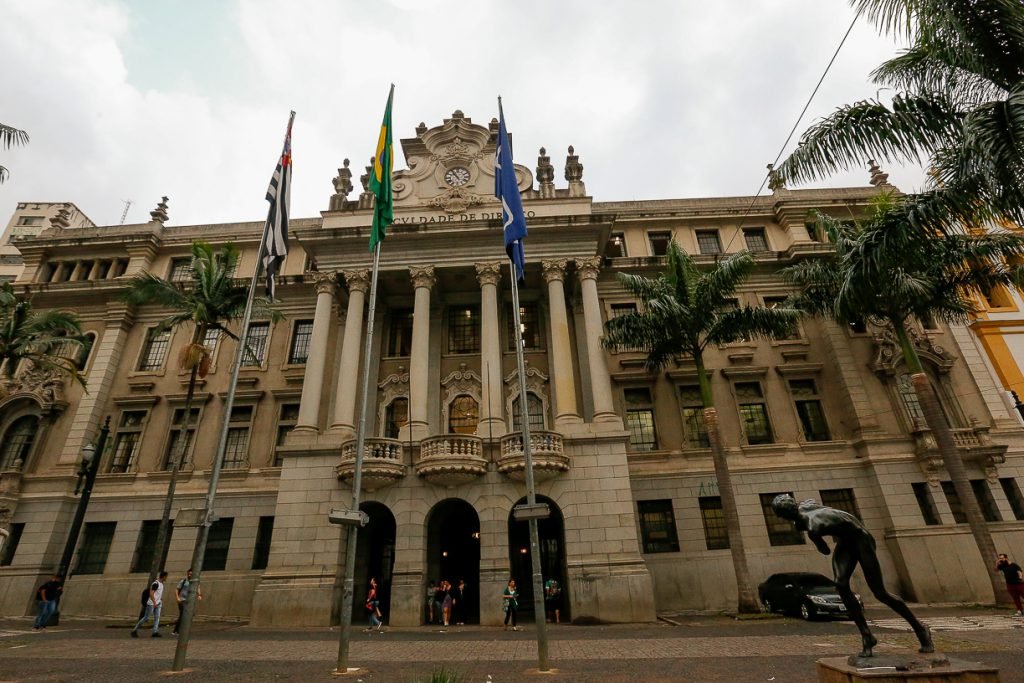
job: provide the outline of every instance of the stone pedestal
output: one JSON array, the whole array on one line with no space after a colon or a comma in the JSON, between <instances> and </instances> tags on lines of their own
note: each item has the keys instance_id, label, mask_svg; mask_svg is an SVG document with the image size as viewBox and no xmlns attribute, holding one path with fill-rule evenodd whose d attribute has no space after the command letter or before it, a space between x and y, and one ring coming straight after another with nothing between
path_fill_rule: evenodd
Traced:
<instances>
[{"instance_id":1,"label":"stone pedestal","mask_svg":"<svg viewBox=\"0 0 1024 683\"><path fill-rule=\"evenodd\" d=\"M997 683L999 679L998 669L987 665L950 658L940 654L883 654L868 658L862 658L858 656L826 658L817 661L818 680L822 683L856 683L862 681L874 683Z\"/></svg>"}]
</instances>

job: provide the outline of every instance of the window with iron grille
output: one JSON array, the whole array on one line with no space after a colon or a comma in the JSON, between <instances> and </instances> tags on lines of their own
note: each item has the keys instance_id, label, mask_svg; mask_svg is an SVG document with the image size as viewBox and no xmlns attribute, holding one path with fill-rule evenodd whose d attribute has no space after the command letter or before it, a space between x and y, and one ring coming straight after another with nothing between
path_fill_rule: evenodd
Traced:
<instances>
[{"instance_id":1,"label":"window with iron grille","mask_svg":"<svg viewBox=\"0 0 1024 683\"><path fill-rule=\"evenodd\" d=\"M672 238L671 232L660 232L652 232L648 233L648 238L652 256L665 256L668 250L668 246Z\"/></svg>"},{"instance_id":2,"label":"window with iron grille","mask_svg":"<svg viewBox=\"0 0 1024 683\"><path fill-rule=\"evenodd\" d=\"M701 513L707 550L729 549L730 545L721 498L720 496L699 497L699 507Z\"/></svg>"},{"instance_id":3,"label":"window with iron grille","mask_svg":"<svg viewBox=\"0 0 1024 683\"><path fill-rule=\"evenodd\" d=\"M0 553L0 566L10 566L13 562L14 557L25 527L25 523L14 523L10 525L9 535L3 546L2 553Z\"/></svg>"},{"instance_id":4,"label":"window with iron grille","mask_svg":"<svg viewBox=\"0 0 1024 683\"><path fill-rule=\"evenodd\" d=\"M261 516L259 519L252 563L252 570L267 569L272 538L274 523L274 516Z\"/></svg>"},{"instance_id":5,"label":"window with iron grille","mask_svg":"<svg viewBox=\"0 0 1024 683\"><path fill-rule=\"evenodd\" d=\"M385 414L385 437L393 439L399 438L400 429L408 423L408 399L405 397L397 397L386 407Z\"/></svg>"},{"instance_id":6,"label":"window with iron grille","mask_svg":"<svg viewBox=\"0 0 1024 683\"><path fill-rule=\"evenodd\" d=\"M269 322L256 322L250 324L247 341L247 347L243 355L243 366L254 367L261 367L265 361L270 326Z\"/></svg>"},{"instance_id":7,"label":"window with iron grille","mask_svg":"<svg viewBox=\"0 0 1024 683\"><path fill-rule=\"evenodd\" d=\"M544 346L539 313L539 306L535 303L520 303L520 326L524 351L533 351L542 350ZM515 322L513 309L511 304L507 307L506 315L507 351L515 351Z\"/></svg>"},{"instance_id":8,"label":"window with iron grille","mask_svg":"<svg viewBox=\"0 0 1024 683\"><path fill-rule=\"evenodd\" d=\"M823 506L829 507L849 513L859 519L860 515L857 505L853 489L849 488L843 488L839 489L834 489L820 490L821 502Z\"/></svg>"},{"instance_id":9,"label":"window with iron grille","mask_svg":"<svg viewBox=\"0 0 1024 683\"><path fill-rule=\"evenodd\" d=\"M897 390L906 416L910 424L912 429L920 429L926 426L924 414L909 374L904 373L897 377Z\"/></svg>"},{"instance_id":10,"label":"window with iron grille","mask_svg":"<svg viewBox=\"0 0 1024 683\"><path fill-rule=\"evenodd\" d=\"M299 414L300 404L296 403L287 403L280 406L275 447L272 463L272 467L280 467L282 463L282 457L276 448L283 445L287 436L294 428L297 423Z\"/></svg>"},{"instance_id":11,"label":"window with iron grille","mask_svg":"<svg viewBox=\"0 0 1024 683\"><path fill-rule=\"evenodd\" d=\"M630 445L634 451L649 451L657 449L657 441L654 417L654 410L649 389L645 388L624 389L624 400L626 407L626 427L630 435Z\"/></svg>"},{"instance_id":12,"label":"window with iron grille","mask_svg":"<svg viewBox=\"0 0 1024 683\"><path fill-rule=\"evenodd\" d=\"M208 540L202 565L203 569L216 571L225 570L233 527L233 518L222 518L213 522L208 533Z\"/></svg>"},{"instance_id":13,"label":"window with iron grille","mask_svg":"<svg viewBox=\"0 0 1024 683\"><path fill-rule=\"evenodd\" d=\"M414 311L410 308L398 308L391 311L389 326L387 353L388 357L405 357L411 354L414 319Z\"/></svg>"},{"instance_id":14,"label":"window with iron grille","mask_svg":"<svg viewBox=\"0 0 1024 683\"><path fill-rule=\"evenodd\" d=\"M971 487L986 522L997 522L1002 521L1002 517L986 480L982 479L969 480Z\"/></svg>"},{"instance_id":15,"label":"window with iron grille","mask_svg":"<svg viewBox=\"0 0 1024 683\"><path fill-rule=\"evenodd\" d=\"M718 230L698 230L696 233L699 253L703 255L721 254L722 250Z\"/></svg>"},{"instance_id":16,"label":"window with iron grille","mask_svg":"<svg viewBox=\"0 0 1024 683\"><path fill-rule=\"evenodd\" d=\"M617 258L626 256L624 233L612 233L609 237L608 241L605 246L604 258Z\"/></svg>"},{"instance_id":17,"label":"window with iron grille","mask_svg":"<svg viewBox=\"0 0 1024 683\"><path fill-rule=\"evenodd\" d=\"M310 344L313 328L313 320L299 320L294 322L292 339L289 354L288 364L306 364L308 357Z\"/></svg>"},{"instance_id":18,"label":"window with iron grille","mask_svg":"<svg viewBox=\"0 0 1024 683\"><path fill-rule=\"evenodd\" d=\"M948 504L956 524L962 524L967 523L967 518L963 510L962 503L958 493L951 481L943 481L941 485Z\"/></svg>"},{"instance_id":19,"label":"window with iron grille","mask_svg":"<svg viewBox=\"0 0 1024 683\"><path fill-rule=\"evenodd\" d=\"M476 400L468 395L460 395L455 397L449 406L449 418L448 433L474 434L479 421L479 406Z\"/></svg>"},{"instance_id":20,"label":"window with iron grille","mask_svg":"<svg viewBox=\"0 0 1024 683\"><path fill-rule=\"evenodd\" d=\"M151 568L155 555L159 533L160 520L144 520L141 526L130 571L134 573L141 573L148 572ZM173 520L169 520L168 534L165 539L163 557L168 558L167 552L173 532Z\"/></svg>"},{"instance_id":21,"label":"window with iron grille","mask_svg":"<svg viewBox=\"0 0 1024 683\"><path fill-rule=\"evenodd\" d=\"M531 392L527 392L527 411L529 428L531 432L542 431L545 429L545 423L543 405L541 399ZM513 402L513 431L520 434L522 429L521 412L521 405L518 395Z\"/></svg>"},{"instance_id":22,"label":"window with iron grille","mask_svg":"<svg viewBox=\"0 0 1024 683\"><path fill-rule=\"evenodd\" d=\"M164 459L164 471L171 471L176 457L179 457L179 447L184 449L180 456L179 469L188 461L194 445L194 439L200 416L200 408L190 408L187 433L183 445L181 441L185 427L184 422L185 408L175 408L172 415L172 419Z\"/></svg>"},{"instance_id":23,"label":"window with iron grille","mask_svg":"<svg viewBox=\"0 0 1024 683\"><path fill-rule=\"evenodd\" d=\"M765 229L762 227L754 228L743 228L743 234L747 250L751 252L765 252L769 250Z\"/></svg>"},{"instance_id":24,"label":"window with iron grille","mask_svg":"<svg viewBox=\"0 0 1024 683\"><path fill-rule=\"evenodd\" d=\"M222 334L222 330L218 328L208 328L206 329L202 343L211 358L213 357Z\"/></svg>"},{"instance_id":25,"label":"window with iron grille","mask_svg":"<svg viewBox=\"0 0 1024 683\"><path fill-rule=\"evenodd\" d=\"M680 552L673 509L671 500L651 500L637 502L644 553Z\"/></svg>"},{"instance_id":26,"label":"window with iron grille","mask_svg":"<svg viewBox=\"0 0 1024 683\"><path fill-rule=\"evenodd\" d=\"M941 525L941 519L928 485L926 482L916 482L911 485L924 521L926 525Z\"/></svg>"},{"instance_id":27,"label":"window with iron grille","mask_svg":"<svg viewBox=\"0 0 1024 683\"><path fill-rule=\"evenodd\" d=\"M159 370L163 367L170 341L171 332L167 329L161 331L156 328L150 328L147 332L146 340L137 371L155 371Z\"/></svg>"},{"instance_id":28,"label":"window with iron grille","mask_svg":"<svg viewBox=\"0 0 1024 683\"><path fill-rule=\"evenodd\" d=\"M787 493L792 496L791 492L760 493L760 501L770 543L773 546L798 545L805 543L804 534L796 529L793 523L778 516L771 505L775 497Z\"/></svg>"},{"instance_id":29,"label":"window with iron grille","mask_svg":"<svg viewBox=\"0 0 1024 683\"><path fill-rule=\"evenodd\" d=\"M90 522L85 524L83 537L78 555L78 561L74 573L79 574L102 574L105 568L116 526L116 522Z\"/></svg>"},{"instance_id":30,"label":"window with iron grille","mask_svg":"<svg viewBox=\"0 0 1024 683\"><path fill-rule=\"evenodd\" d=\"M448 352L453 354L472 353L480 353L480 322L479 307L474 305L465 306L451 306L448 311Z\"/></svg>"},{"instance_id":31,"label":"window with iron grille","mask_svg":"<svg viewBox=\"0 0 1024 683\"><path fill-rule=\"evenodd\" d=\"M172 258L168 280L172 282L180 282L191 281L193 278L192 271L192 259L189 257L184 257L180 258Z\"/></svg>"},{"instance_id":32,"label":"window with iron grille","mask_svg":"<svg viewBox=\"0 0 1024 683\"><path fill-rule=\"evenodd\" d=\"M775 337L775 339L780 341L795 340L801 339L801 332L799 323L794 322L785 334ZM769 297L764 297L764 306L769 309L782 308L786 308L787 297L783 296L773 296Z\"/></svg>"},{"instance_id":33,"label":"window with iron grille","mask_svg":"<svg viewBox=\"0 0 1024 683\"><path fill-rule=\"evenodd\" d=\"M683 423L686 447L695 449L704 448L709 448L710 444L704 418L704 409L699 385L685 385L679 387L679 392Z\"/></svg>"},{"instance_id":34,"label":"window with iron grille","mask_svg":"<svg viewBox=\"0 0 1024 683\"><path fill-rule=\"evenodd\" d=\"M999 481L1009 503L1012 511L1016 520L1024 520L1024 499L1015 478L1001 478Z\"/></svg>"},{"instance_id":35,"label":"window with iron grille","mask_svg":"<svg viewBox=\"0 0 1024 683\"><path fill-rule=\"evenodd\" d=\"M735 385L736 395L741 424L748 444L752 445L769 444L774 442L773 434L763 393L760 382L740 382Z\"/></svg>"},{"instance_id":36,"label":"window with iron grille","mask_svg":"<svg viewBox=\"0 0 1024 683\"><path fill-rule=\"evenodd\" d=\"M17 462L21 461L22 468L26 464L32 449L39 426L39 417L34 415L25 415L15 420L7 429L0 447L0 471L14 468Z\"/></svg>"},{"instance_id":37,"label":"window with iron grille","mask_svg":"<svg viewBox=\"0 0 1024 683\"><path fill-rule=\"evenodd\" d=\"M254 410L254 406L249 405L245 406L233 406L228 431L223 465L224 469L244 469L248 467L248 456L249 436Z\"/></svg>"},{"instance_id":38,"label":"window with iron grille","mask_svg":"<svg viewBox=\"0 0 1024 683\"><path fill-rule=\"evenodd\" d=\"M108 472L113 473L123 473L131 471L134 466L137 452L143 428L148 412L144 410L138 411L125 411L121 413L118 425L113 441L113 454Z\"/></svg>"},{"instance_id":39,"label":"window with iron grille","mask_svg":"<svg viewBox=\"0 0 1024 683\"><path fill-rule=\"evenodd\" d=\"M788 381L789 388L799 419L804 439L809 442L831 440L831 435L824 414L821 401L817 391L816 384L813 379L797 379Z\"/></svg>"}]
</instances>

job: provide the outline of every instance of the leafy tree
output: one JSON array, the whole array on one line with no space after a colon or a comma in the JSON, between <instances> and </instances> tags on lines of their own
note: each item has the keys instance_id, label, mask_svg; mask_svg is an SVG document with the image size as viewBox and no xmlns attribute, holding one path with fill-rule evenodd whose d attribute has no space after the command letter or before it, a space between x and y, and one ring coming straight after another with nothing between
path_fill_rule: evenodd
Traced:
<instances>
[{"instance_id":1,"label":"leafy tree","mask_svg":"<svg viewBox=\"0 0 1024 683\"><path fill-rule=\"evenodd\" d=\"M8 126L4 124L0 124L0 144L4 149L8 149L15 144L25 144L29 142L29 136L25 131ZM0 185L4 182L9 174L8 170L0 164Z\"/></svg>"},{"instance_id":2,"label":"leafy tree","mask_svg":"<svg viewBox=\"0 0 1024 683\"><path fill-rule=\"evenodd\" d=\"M72 378L84 387L85 381L76 364L78 354L68 358L69 349L81 350L85 343L79 320L73 313L55 310L35 311L30 301L19 297L10 282L3 282L0 286L0 371L5 379L11 379L23 361L29 362L34 366L46 371L55 371Z\"/></svg>"},{"instance_id":3,"label":"leafy tree","mask_svg":"<svg viewBox=\"0 0 1024 683\"><path fill-rule=\"evenodd\" d=\"M753 613L759 610L747 563L731 477L721 437L711 384L704 362L704 353L708 346L715 346L755 337L784 337L792 331L800 313L792 309L737 306L733 296L755 268L755 258L748 252L740 252L718 261L708 269L703 269L673 241L668 245L666 270L655 278L623 273L618 276L623 287L641 302L642 310L609 320L603 342L606 347L630 346L647 348L646 368L652 371L662 368L681 355L690 356L696 367L703 408L703 415L722 503L738 589L738 609L740 613Z\"/></svg>"},{"instance_id":4,"label":"leafy tree","mask_svg":"<svg viewBox=\"0 0 1024 683\"><path fill-rule=\"evenodd\" d=\"M1024 237L1004 232L924 235L907 223L907 216L913 214L915 197L898 198L887 193L875 199L864 222L842 223L825 215L817 216L835 246L835 258L808 260L782 270L782 275L800 290L788 303L810 314L831 318L841 325L867 320L891 327L899 344L926 422L947 469L986 567L996 555L992 538L966 474L964 463L938 398L907 330L915 321L940 320L952 323L966 323L977 311L977 296L997 286L1013 284L1019 275L1004 264L1004 260L1024 255ZM988 570L997 602L1007 599L1001 581L993 571Z\"/></svg>"},{"instance_id":5,"label":"leafy tree","mask_svg":"<svg viewBox=\"0 0 1024 683\"><path fill-rule=\"evenodd\" d=\"M165 562L166 541L177 478L189 441L189 426L197 378L206 376L210 365L210 349L204 344L208 331L217 331L222 335L238 340L238 336L226 326L242 317L248 297L248 286L234 279L241 254L235 245L227 244L217 253L208 242L194 241L191 248L192 256L190 278L182 282L171 282L147 272L140 273L134 277L125 296L127 302L134 305L156 305L174 311L155 328L159 331L192 325L192 338L179 354L179 369L191 372L184 406L181 430L169 463L171 474L149 579L151 584ZM259 316L278 319L280 314L270 309L270 300L258 297L254 303L254 313Z\"/></svg>"}]
</instances>

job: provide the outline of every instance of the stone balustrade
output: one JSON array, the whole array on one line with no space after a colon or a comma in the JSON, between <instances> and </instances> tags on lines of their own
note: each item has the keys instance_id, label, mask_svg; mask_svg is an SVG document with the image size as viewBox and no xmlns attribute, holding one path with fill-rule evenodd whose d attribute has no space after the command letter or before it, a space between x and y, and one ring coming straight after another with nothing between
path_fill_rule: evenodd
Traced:
<instances>
[{"instance_id":1,"label":"stone balustrade","mask_svg":"<svg viewBox=\"0 0 1024 683\"><path fill-rule=\"evenodd\" d=\"M420 446L420 457L415 466L416 474L433 484L451 487L471 482L487 472L487 462L483 455L483 443L481 438L473 435L447 434L422 439Z\"/></svg>"},{"instance_id":2,"label":"stone balustrade","mask_svg":"<svg viewBox=\"0 0 1024 683\"><path fill-rule=\"evenodd\" d=\"M569 458L564 453L562 436L556 432L544 431L532 431L530 435L530 446L535 482L545 481L569 470L570 466ZM501 455L498 460L498 470L513 480L520 481L525 480L525 458L522 433L511 433L501 438Z\"/></svg>"},{"instance_id":3,"label":"stone balustrade","mask_svg":"<svg viewBox=\"0 0 1024 683\"><path fill-rule=\"evenodd\" d=\"M405 463L403 443L395 439L371 437L364 440L361 490L372 491L393 484L406 476L408 469ZM336 468L336 473L339 480L350 484L354 477L356 450L356 440L350 440L343 443L341 449L341 462Z\"/></svg>"}]
</instances>

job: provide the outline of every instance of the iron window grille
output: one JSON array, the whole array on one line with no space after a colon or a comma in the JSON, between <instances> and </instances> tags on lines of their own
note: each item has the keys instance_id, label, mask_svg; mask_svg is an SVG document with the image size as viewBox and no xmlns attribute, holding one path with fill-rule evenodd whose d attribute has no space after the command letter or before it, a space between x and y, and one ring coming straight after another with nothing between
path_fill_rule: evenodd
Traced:
<instances>
[{"instance_id":1,"label":"iron window grille","mask_svg":"<svg viewBox=\"0 0 1024 683\"><path fill-rule=\"evenodd\" d=\"M654 410L649 389L644 388L624 389L624 398L626 405L626 427L629 432L631 448L636 451L651 451L657 449L657 438L655 429Z\"/></svg>"},{"instance_id":2,"label":"iron window grille","mask_svg":"<svg viewBox=\"0 0 1024 683\"><path fill-rule=\"evenodd\" d=\"M760 493L760 501L770 543L773 546L800 545L805 543L804 534L796 529L793 523L778 516L771 505L775 497L784 493L793 494L790 492Z\"/></svg>"},{"instance_id":3,"label":"iron window grille","mask_svg":"<svg viewBox=\"0 0 1024 683\"><path fill-rule=\"evenodd\" d=\"M704 417L704 409L699 385L685 385L679 387L679 392L684 430L685 438L687 447L692 449L709 448L710 443Z\"/></svg>"},{"instance_id":4,"label":"iron window grille","mask_svg":"<svg viewBox=\"0 0 1024 683\"><path fill-rule=\"evenodd\" d=\"M163 367L169 345L171 333L169 329L159 330L156 328L151 328L148 332L142 355L137 370L140 371L155 371L159 370Z\"/></svg>"},{"instance_id":5,"label":"iron window grille","mask_svg":"<svg viewBox=\"0 0 1024 683\"><path fill-rule=\"evenodd\" d=\"M313 328L313 321L309 320L299 320L294 323L288 363L298 365L305 364L308 359L309 351Z\"/></svg>"},{"instance_id":6,"label":"iron window grille","mask_svg":"<svg viewBox=\"0 0 1024 683\"><path fill-rule=\"evenodd\" d=\"M247 347L243 355L243 361L242 365L245 367L262 367L265 361L270 326L269 322L256 322L250 324L247 340Z\"/></svg>"},{"instance_id":7,"label":"iron window grille","mask_svg":"<svg viewBox=\"0 0 1024 683\"><path fill-rule=\"evenodd\" d=\"M747 250L754 253L765 252L769 251L769 246L767 241L765 229L762 226L757 228L743 228L743 234Z\"/></svg>"},{"instance_id":8,"label":"iron window grille","mask_svg":"<svg viewBox=\"0 0 1024 683\"><path fill-rule=\"evenodd\" d=\"M702 255L714 255L722 253L721 243L718 230L698 230L696 233L699 253Z\"/></svg>"},{"instance_id":9,"label":"iron window grille","mask_svg":"<svg viewBox=\"0 0 1024 683\"><path fill-rule=\"evenodd\" d=\"M824 441L831 441L831 436L814 379L798 379L788 381L790 391L799 420L804 438L807 442Z\"/></svg>"},{"instance_id":10,"label":"iron window grille","mask_svg":"<svg viewBox=\"0 0 1024 683\"><path fill-rule=\"evenodd\" d=\"M108 472L113 473L125 473L131 471L135 463L135 458L142 432L148 412L144 411L122 411L113 443L113 455Z\"/></svg>"},{"instance_id":11,"label":"iron window grille","mask_svg":"<svg viewBox=\"0 0 1024 683\"><path fill-rule=\"evenodd\" d=\"M454 354L480 353L480 322L479 307L474 305L469 306L453 306L449 308L448 331L449 342L448 347L448 352Z\"/></svg>"},{"instance_id":12,"label":"iron window grille","mask_svg":"<svg viewBox=\"0 0 1024 683\"><path fill-rule=\"evenodd\" d=\"M678 541L676 524L671 500L650 500L648 501L638 501L638 513L644 552L650 554L654 553L679 552L680 548Z\"/></svg>"},{"instance_id":13,"label":"iron window grille","mask_svg":"<svg viewBox=\"0 0 1024 683\"><path fill-rule=\"evenodd\" d=\"M707 550L729 549L730 545L721 498L720 496L699 497L699 506L702 518Z\"/></svg>"},{"instance_id":14,"label":"iron window grille","mask_svg":"<svg viewBox=\"0 0 1024 683\"><path fill-rule=\"evenodd\" d=\"M763 393L760 382L742 382L735 385L739 413L741 422L748 445L758 445L774 443L773 433Z\"/></svg>"}]
</instances>

